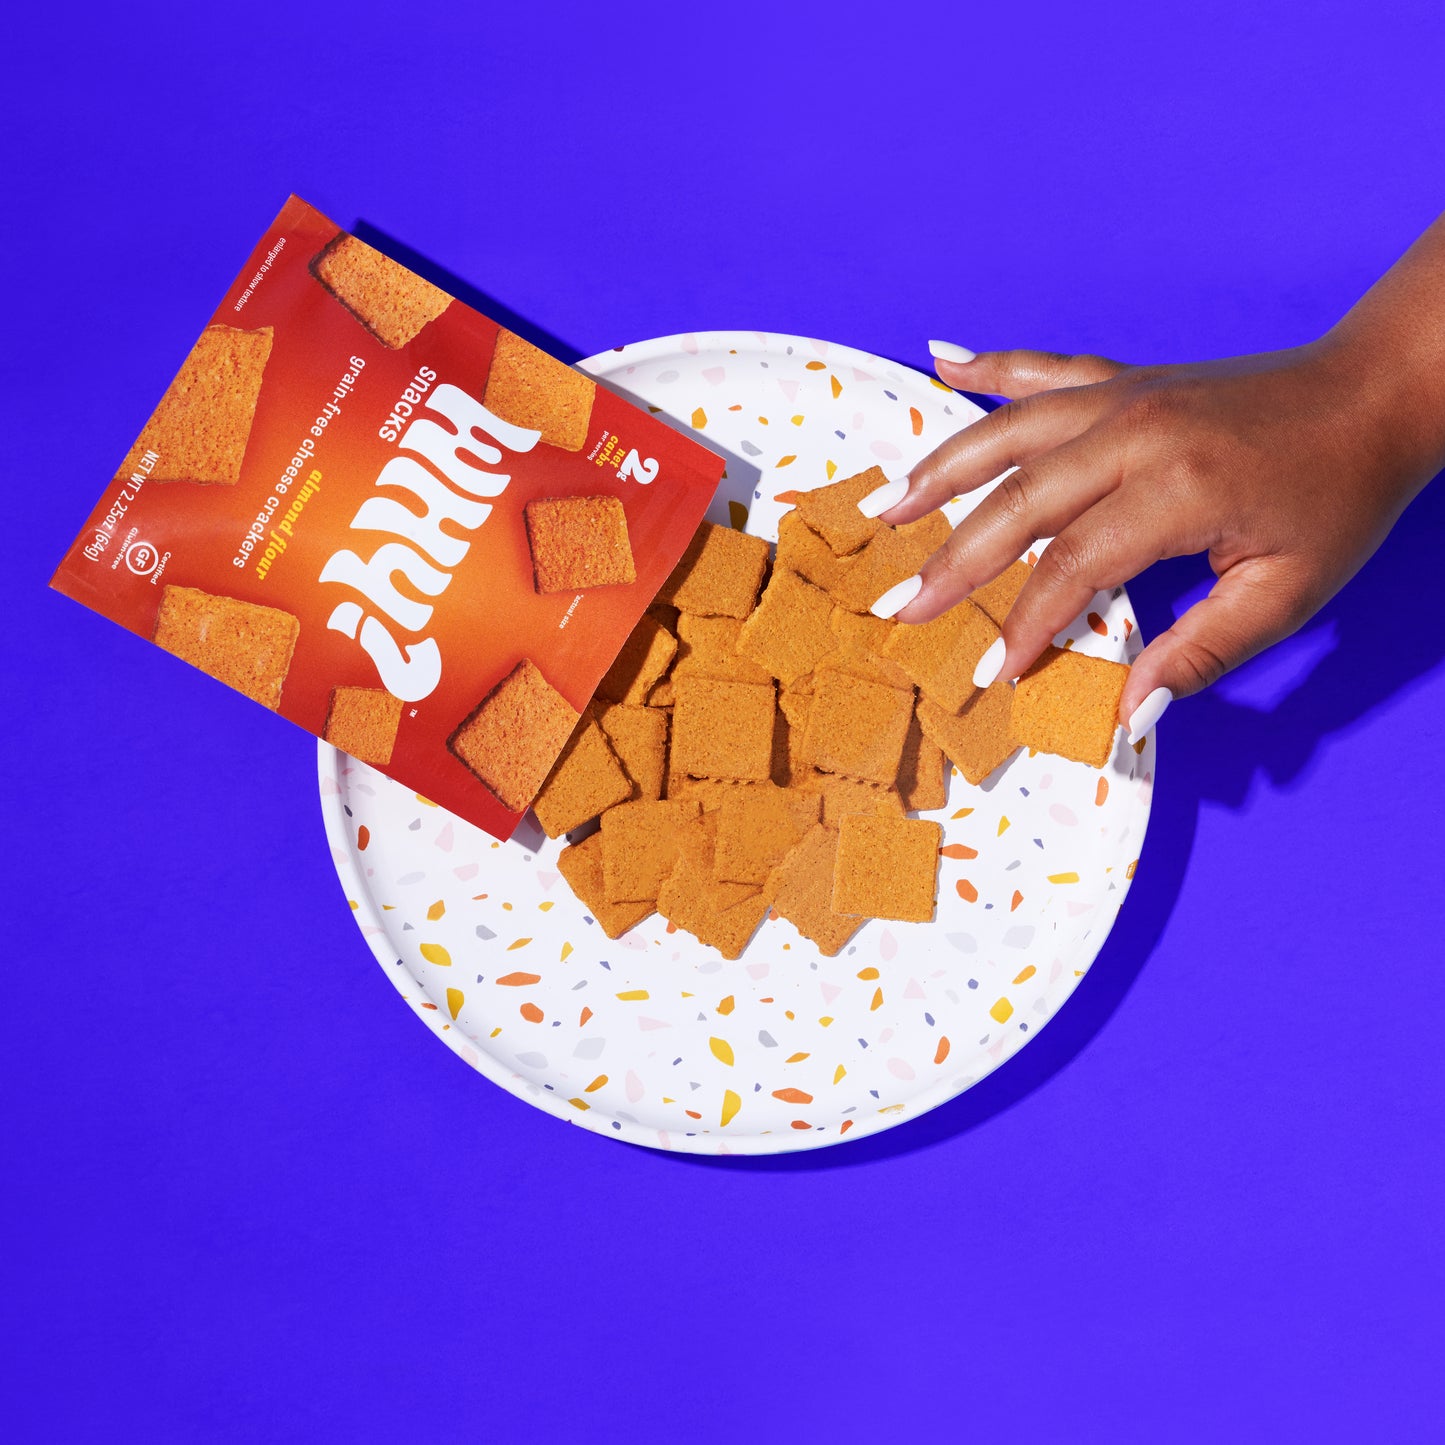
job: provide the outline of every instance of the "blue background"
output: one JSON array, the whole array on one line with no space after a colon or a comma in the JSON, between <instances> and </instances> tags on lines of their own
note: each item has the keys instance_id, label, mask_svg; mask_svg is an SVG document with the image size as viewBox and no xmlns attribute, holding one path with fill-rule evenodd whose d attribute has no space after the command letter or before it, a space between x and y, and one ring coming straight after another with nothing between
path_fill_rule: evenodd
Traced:
<instances>
[{"instance_id":1,"label":"blue background","mask_svg":"<svg viewBox=\"0 0 1445 1445\"><path fill-rule=\"evenodd\" d=\"M1445 630L1438 621L1445 486L1425 492L1369 568L1303 635L1165 720L1156 809L1136 888L1104 953L1064 1012L1018 1059L949 1107L879 1138L792 1160L715 1163L652 1154L562 1126L481 1080L427 1034L396 997L350 920L323 844L312 741L44 587L49 574L256 236L290 190L495 300L569 357L686 328L755 327L836 339L926 366L925 338L1179 360L1291 345L1329 326L1440 210L1445 16L1438 3L1151 4L627 7L327 6L294 20L279 6L37 10L11 25L5 69L5 635L8 828L3 1136L5 1435L30 1440L1424 1439L1440 1430L1445 982L1440 941ZM1158 567L1133 587L1145 633L1157 633L1205 575L1193 561Z\"/></svg>"}]
</instances>

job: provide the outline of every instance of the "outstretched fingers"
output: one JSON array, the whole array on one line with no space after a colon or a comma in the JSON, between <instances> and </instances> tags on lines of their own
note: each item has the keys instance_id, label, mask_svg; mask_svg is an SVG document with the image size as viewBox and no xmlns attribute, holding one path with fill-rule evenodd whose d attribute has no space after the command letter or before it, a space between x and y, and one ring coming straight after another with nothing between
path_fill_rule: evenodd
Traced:
<instances>
[{"instance_id":1,"label":"outstretched fingers","mask_svg":"<svg viewBox=\"0 0 1445 1445\"><path fill-rule=\"evenodd\" d=\"M1172 700L1198 692L1272 644L1293 633L1319 605L1301 604L1299 588L1288 580L1289 563L1275 556L1244 561L1224 572L1206 598L1189 608L1172 626L1149 643L1135 661L1121 701L1120 715L1134 742L1147 733Z\"/></svg>"},{"instance_id":2,"label":"outstretched fingers","mask_svg":"<svg viewBox=\"0 0 1445 1445\"><path fill-rule=\"evenodd\" d=\"M902 478L866 498L860 509L895 525L913 521L950 500L978 489L1011 469L1043 456L1086 432L1100 414L1100 397L1085 390L1073 389L1045 393L1010 403L949 437Z\"/></svg>"},{"instance_id":3,"label":"outstretched fingers","mask_svg":"<svg viewBox=\"0 0 1445 1445\"><path fill-rule=\"evenodd\" d=\"M1110 379L1124 369L1124 364L1093 355L1075 355L1024 349L974 353L948 342L930 341L929 346L939 377L953 389L1016 398L1051 389L1085 386Z\"/></svg>"},{"instance_id":4,"label":"outstretched fingers","mask_svg":"<svg viewBox=\"0 0 1445 1445\"><path fill-rule=\"evenodd\" d=\"M914 600L899 616L899 621L919 623L941 614L976 588L997 576L1040 538L1058 535L1114 490L1122 473L1111 449L1093 437L1085 435L1005 475L921 570L922 584Z\"/></svg>"}]
</instances>

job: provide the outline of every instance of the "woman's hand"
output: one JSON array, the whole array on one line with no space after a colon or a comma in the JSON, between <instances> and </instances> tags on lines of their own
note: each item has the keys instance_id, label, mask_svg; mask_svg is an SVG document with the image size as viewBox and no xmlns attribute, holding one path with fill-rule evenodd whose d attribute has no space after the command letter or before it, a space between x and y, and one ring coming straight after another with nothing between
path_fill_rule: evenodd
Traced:
<instances>
[{"instance_id":1,"label":"woman's hand","mask_svg":"<svg viewBox=\"0 0 1445 1445\"><path fill-rule=\"evenodd\" d=\"M882 515L890 523L905 523L1013 468L924 567L917 596L896 613L900 622L926 622L999 573L1041 538L1053 537L1004 624L1002 639L980 664L977 683L1019 676L1100 591L1124 583L1158 559L1206 551L1218 579L1210 594L1146 647L1133 666L1120 713L1134 738L1149 730L1171 698L1195 692L1300 626L1346 583L1381 543L1402 509L1441 464L1442 421L1400 375L1367 361L1365 346L1342 325L1319 342L1293 350L1206 363L1135 368L1093 357L1014 351L979 354L934 342L939 377L954 389L1013 397L1010 403L952 437L910 472L905 496Z\"/></svg>"}]
</instances>

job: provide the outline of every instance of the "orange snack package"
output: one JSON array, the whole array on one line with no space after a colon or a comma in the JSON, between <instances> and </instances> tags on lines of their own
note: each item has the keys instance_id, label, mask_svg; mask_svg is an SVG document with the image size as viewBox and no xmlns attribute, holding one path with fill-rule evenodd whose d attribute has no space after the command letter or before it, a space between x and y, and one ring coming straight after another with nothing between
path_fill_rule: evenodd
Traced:
<instances>
[{"instance_id":1,"label":"orange snack package","mask_svg":"<svg viewBox=\"0 0 1445 1445\"><path fill-rule=\"evenodd\" d=\"M267 230L145 424L51 581L53 587L355 755L499 838L510 836L625 642L685 553L721 476L724 460L346 232L293 196Z\"/></svg>"}]
</instances>

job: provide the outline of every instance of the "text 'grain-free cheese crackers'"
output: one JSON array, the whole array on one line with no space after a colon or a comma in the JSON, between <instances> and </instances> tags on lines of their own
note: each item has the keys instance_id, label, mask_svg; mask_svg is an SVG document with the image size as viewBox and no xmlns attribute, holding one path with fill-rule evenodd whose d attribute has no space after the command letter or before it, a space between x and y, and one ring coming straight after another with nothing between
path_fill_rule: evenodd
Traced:
<instances>
[{"instance_id":1,"label":"text 'grain-free cheese crackers'","mask_svg":"<svg viewBox=\"0 0 1445 1445\"><path fill-rule=\"evenodd\" d=\"M606 676L605 699L640 711L663 682L677 644L670 625L658 623L613 665L690 547L702 565L685 593L704 615L748 615L770 552L765 542L730 533L698 547L699 524L723 470L723 460L292 198L272 223L198 336L174 345L180 367L121 462L53 578L53 586L502 839L548 783L538 811L554 831L621 800L657 798L666 774L666 718L580 719Z\"/></svg>"}]
</instances>

